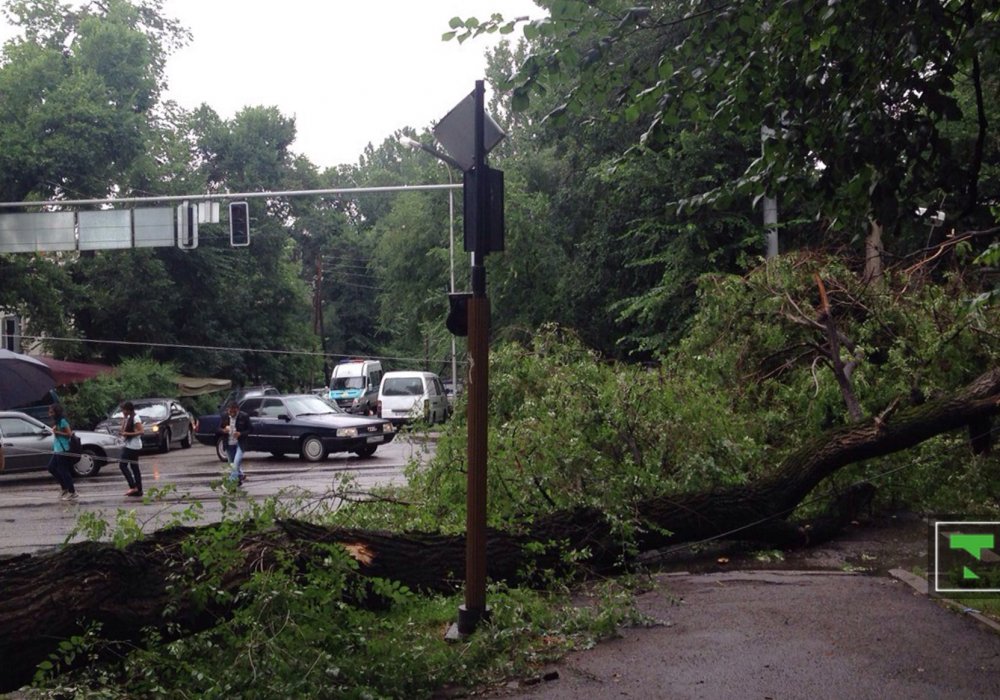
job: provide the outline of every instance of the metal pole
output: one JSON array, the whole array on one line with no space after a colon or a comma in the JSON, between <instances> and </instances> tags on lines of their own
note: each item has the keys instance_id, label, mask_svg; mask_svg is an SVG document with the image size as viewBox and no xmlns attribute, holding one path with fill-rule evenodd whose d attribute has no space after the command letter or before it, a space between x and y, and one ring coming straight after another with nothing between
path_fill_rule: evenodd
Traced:
<instances>
[{"instance_id":1,"label":"metal pole","mask_svg":"<svg viewBox=\"0 0 1000 700\"><path fill-rule=\"evenodd\" d=\"M163 202L205 201L282 197L287 196L315 196L347 194L401 192L405 191L427 191L462 188L462 184L405 185L301 190L267 191L234 193L226 192L211 194L194 194L115 198L4 202L0 202L0 209L9 208L57 207L102 204L129 204Z\"/></svg>"},{"instance_id":2,"label":"metal pole","mask_svg":"<svg viewBox=\"0 0 1000 700\"><path fill-rule=\"evenodd\" d=\"M472 296L468 302L468 349L470 366L468 390L466 570L465 604L459 608L458 631L462 634L471 634L486 613L486 542L488 363L489 359L488 336L490 312L486 291L486 273L485 269L488 178L485 162L484 133L484 80L476 81L475 96L475 157L474 168L476 176L475 243L472 259Z\"/></svg>"},{"instance_id":3,"label":"metal pole","mask_svg":"<svg viewBox=\"0 0 1000 700\"><path fill-rule=\"evenodd\" d=\"M454 228L454 189L449 189L449 245L450 267L450 293L455 294L455 251ZM457 398L457 369L456 346L456 339L453 334L451 337L451 369L453 400ZM446 165L449 179L449 184L453 184L451 168Z\"/></svg>"}]
</instances>

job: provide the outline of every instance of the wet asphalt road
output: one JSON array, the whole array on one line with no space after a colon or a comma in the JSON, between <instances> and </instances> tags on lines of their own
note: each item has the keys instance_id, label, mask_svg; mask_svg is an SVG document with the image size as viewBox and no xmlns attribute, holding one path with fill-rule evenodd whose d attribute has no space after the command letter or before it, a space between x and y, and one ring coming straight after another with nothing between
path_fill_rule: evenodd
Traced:
<instances>
[{"instance_id":1,"label":"wet asphalt road","mask_svg":"<svg viewBox=\"0 0 1000 700\"><path fill-rule=\"evenodd\" d=\"M63 543L78 524L80 513L92 512L113 523L119 510L135 512L145 531L152 531L169 523L194 502L202 504L201 522L218 521L221 515L223 490L219 488L226 466L217 459L214 448L197 444L188 449L176 449L166 454L142 454L140 462L148 502L123 497L128 485L115 463L105 466L97 476L78 480L75 484L81 499L73 505L59 501L59 487L46 471L0 475L0 557L49 549ZM279 459L265 453L247 453L243 466L248 477L236 507L247 507L248 503L281 494L285 502L301 501L305 507L315 506L335 486L348 486L352 491L363 493L374 486L404 482L403 469L410 459L425 460L434 443L399 435L391 444L380 446L374 457L362 459L352 454L333 454L321 463L308 463L293 457Z\"/></svg>"},{"instance_id":2,"label":"wet asphalt road","mask_svg":"<svg viewBox=\"0 0 1000 700\"><path fill-rule=\"evenodd\" d=\"M718 698L839 700L844 699L994 699L1000 696L1000 634L921 595L904 583L885 575L862 575L837 572L748 571L692 575L658 576L659 589L639 596L638 608L659 622L656 627L623 629L621 638L603 643L591 650L572 654L554 667L559 678L498 695L536 699L627 698L714 699Z\"/></svg>"},{"instance_id":3,"label":"wet asphalt road","mask_svg":"<svg viewBox=\"0 0 1000 700\"><path fill-rule=\"evenodd\" d=\"M653 578L652 589L638 597L637 608L654 620L653 626L622 629L620 637L571 655L548 669L549 682L537 678L509 684L493 696L551 699L569 698L770 699L840 700L845 699L995 699L1000 697L1000 624L982 620L975 612L928 598L911 571L927 569L928 525L918 516L903 514L852 525L838 540L761 559L752 553L692 558Z\"/></svg>"}]
</instances>

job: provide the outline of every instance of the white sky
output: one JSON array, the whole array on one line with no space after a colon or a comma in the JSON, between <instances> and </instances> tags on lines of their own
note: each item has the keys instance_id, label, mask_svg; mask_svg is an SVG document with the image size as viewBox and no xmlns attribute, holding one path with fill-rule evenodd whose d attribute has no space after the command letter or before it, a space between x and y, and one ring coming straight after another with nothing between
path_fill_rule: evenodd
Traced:
<instances>
[{"instance_id":1,"label":"white sky","mask_svg":"<svg viewBox=\"0 0 1000 700\"><path fill-rule=\"evenodd\" d=\"M529 0L164 0L164 14L178 19L194 34L190 44L173 55L167 64L168 97L188 109L205 102L224 118L230 118L244 106L275 105L286 116L295 116L298 136L293 148L322 168L355 162L369 142L376 146L405 125L419 130L439 119L475 88L475 80L485 78L485 51L495 40L441 41L452 16L487 18L495 11L507 18L525 15L536 17L542 12ZM13 31L0 16L0 40L11 36ZM507 37L520 37L520 29Z\"/></svg>"}]
</instances>

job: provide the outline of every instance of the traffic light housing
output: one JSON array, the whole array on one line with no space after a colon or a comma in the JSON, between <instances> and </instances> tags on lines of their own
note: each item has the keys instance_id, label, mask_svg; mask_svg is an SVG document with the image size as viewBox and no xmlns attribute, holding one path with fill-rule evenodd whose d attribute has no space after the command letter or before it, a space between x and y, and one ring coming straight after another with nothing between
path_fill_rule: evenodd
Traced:
<instances>
[{"instance_id":1,"label":"traffic light housing","mask_svg":"<svg viewBox=\"0 0 1000 700\"><path fill-rule=\"evenodd\" d=\"M230 242L233 247L249 246L250 242L249 217L249 213L248 202L232 202L229 204L230 224Z\"/></svg>"},{"instance_id":2,"label":"traffic light housing","mask_svg":"<svg viewBox=\"0 0 1000 700\"><path fill-rule=\"evenodd\" d=\"M485 250L476 251L477 234L478 176L474 169L465 172L463 182L464 212L464 247L466 252L477 252L483 255L504 250L505 228L504 205L504 171L486 167L485 171L487 180L486 193L487 200L484 204L486 210L485 223L486 230L482 234L482 240Z\"/></svg>"},{"instance_id":3,"label":"traffic light housing","mask_svg":"<svg viewBox=\"0 0 1000 700\"><path fill-rule=\"evenodd\" d=\"M188 202L184 202L177 207L176 231L176 246L182 250L192 250L198 247L198 227L199 219L197 206L189 204Z\"/></svg>"},{"instance_id":4,"label":"traffic light housing","mask_svg":"<svg viewBox=\"0 0 1000 700\"><path fill-rule=\"evenodd\" d=\"M452 334L460 337L464 337L468 335L468 300L472 294L466 292L448 293L449 305L449 312L446 319L446 327Z\"/></svg>"}]
</instances>

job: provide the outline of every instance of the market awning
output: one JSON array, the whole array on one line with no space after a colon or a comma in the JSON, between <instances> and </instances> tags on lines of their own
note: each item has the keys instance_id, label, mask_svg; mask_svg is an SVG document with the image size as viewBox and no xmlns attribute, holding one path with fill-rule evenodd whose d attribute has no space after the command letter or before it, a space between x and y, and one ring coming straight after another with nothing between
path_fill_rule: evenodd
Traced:
<instances>
[{"instance_id":1,"label":"market awning","mask_svg":"<svg viewBox=\"0 0 1000 700\"><path fill-rule=\"evenodd\" d=\"M63 386L80 382L107 373L113 372L115 368L102 364L59 360L45 356L36 356L39 360L49 367L57 386Z\"/></svg>"},{"instance_id":2,"label":"market awning","mask_svg":"<svg viewBox=\"0 0 1000 700\"><path fill-rule=\"evenodd\" d=\"M212 378L190 377L181 377L180 375L177 379L178 390L179 396L187 397L200 395L230 389L232 384L231 380Z\"/></svg>"}]
</instances>

